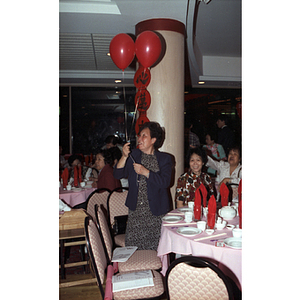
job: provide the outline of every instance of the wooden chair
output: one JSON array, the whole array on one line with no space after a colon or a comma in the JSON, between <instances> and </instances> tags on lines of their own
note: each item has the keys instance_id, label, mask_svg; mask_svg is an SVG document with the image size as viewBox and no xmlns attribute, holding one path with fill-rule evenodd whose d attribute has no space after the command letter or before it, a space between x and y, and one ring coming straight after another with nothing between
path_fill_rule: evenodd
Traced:
<instances>
[{"instance_id":1,"label":"wooden chair","mask_svg":"<svg viewBox=\"0 0 300 300\"><path fill-rule=\"evenodd\" d=\"M208 260L201 257L188 256L184 256L172 262L167 270L165 279L166 281L166 291L168 300L178 300L187 299L192 300L207 299L230 300L234 300L234 294L232 286L229 280L222 271Z\"/></svg>"},{"instance_id":2,"label":"wooden chair","mask_svg":"<svg viewBox=\"0 0 300 300\"><path fill-rule=\"evenodd\" d=\"M112 298L106 298L105 290L109 288L109 284L112 291L112 285L110 276L105 277L105 272L110 266L105 255L104 246L101 240L98 228L90 216L85 218L85 232L88 250L96 277L99 288L101 293L102 299L116 299L114 300L126 299L130 300L139 299L160 298L164 292L164 287L162 277L160 273L156 271L152 271L154 276L153 280L154 282L154 286L140 288L128 290L117 292L112 293ZM106 285L106 289L104 289L103 285Z\"/></svg>"},{"instance_id":3,"label":"wooden chair","mask_svg":"<svg viewBox=\"0 0 300 300\"><path fill-rule=\"evenodd\" d=\"M125 234L117 234L114 229L115 221L115 217L125 216L128 215L128 208L125 204L128 192L128 188L126 187L120 187L115 189L110 193L110 194L107 199L107 204L108 222L110 230L111 230L115 245L123 247L125 246Z\"/></svg>"},{"instance_id":4,"label":"wooden chair","mask_svg":"<svg viewBox=\"0 0 300 300\"><path fill-rule=\"evenodd\" d=\"M125 262L118 262L118 268L120 272L129 272L141 270L147 270L151 269L154 270L158 270L162 268L161 259L157 255L157 251L153 250L138 250ZM113 251L113 242L111 234L104 214L102 209L96 204L95 207L96 222L99 232L101 239L104 245L105 254L108 261L111 262Z\"/></svg>"},{"instance_id":5,"label":"wooden chair","mask_svg":"<svg viewBox=\"0 0 300 300\"><path fill-rule=\"evenodd\" d=\"M106 211L107 209L107 199L111 191L110 190L105 188L101 188L94 191L90 194L86 201L87 203L87 213L92 216L93 219L95 223L96 222L94 206L97 204L100 206L102 204L104 207Z\"/></svg>"}]
</instances>

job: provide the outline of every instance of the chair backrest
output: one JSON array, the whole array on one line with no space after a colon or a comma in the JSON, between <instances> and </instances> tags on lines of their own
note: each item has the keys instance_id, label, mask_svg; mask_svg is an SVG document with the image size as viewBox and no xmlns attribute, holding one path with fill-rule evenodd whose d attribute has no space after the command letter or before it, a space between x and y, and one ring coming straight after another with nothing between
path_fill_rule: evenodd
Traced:
<instances>
[{"instance_id":1,"label":"chair backrest","mask_svg":"<svg viewBox=\"0 0 300 300\"><path fill-rule=\"evenodd\" d=\"M97 225L99 230L100 236L105 246L104 250L105 250L107 256L107 260L110 262L112 258L113 244L112 235L111 237L111 232L108 225L107 220L102 209L100 208L102 207L97 204L95 204L94 211L95 209L96 223Z\"/></svg>"},{"instance_id":2,"label":"chair backrest","mask_svg":"<svg viewBox=\"0 0 300 300\"><path fill-rule=\"evenodd\" d=\"M229 202L230 202L235 198L239 199L238 198L238 186L240 185L233 183L229 183L227 184L226 184L229 190Z\"/></svg>"},{"instance_id":3,"label":"chair backrest","mask_svg":"<svg viewBox=\"0 0 300 300\"><path fill-rule=\"evenodd\" d=\"M85 232L87 247L92 264L96 277L99 288L103 299L105 293L102 285L105 281L105 270L108 264L105 253L102 241L101 240L98 229L95 223L89 215L85 219Z\"/></svg>"},{"instance_id":4,"label":"chair backrest","mask_svg":"<svg viewBox=\"0 0 300 300\"><path fill-rule=\"evenodd\" d=\"M191 300L208 299L212 299L229 300L233 299L233 291L230 283L222 271L217 267L206 259L200 257L184 256L172 262L166 273L166 285L167 299L172 300L176 300L187 299Z\"/></svg>"},{"instance_id":5,"label":"chair backrest","mask_svg":"<svg viewBox=\"0 0 300 300\"><path fill-rule=\"evenodd\" d=\"M119 216L128 215L128 208L125 204L128 192L128 188L126 187L121 187L114 189L110 194L107 199L107 203L108 221L111 229L114 223L114 218L115 216Z\"/></svg>"},{"instance_id":6,"label":"chair backrest","mask_svg":"<svg viewBox=\"0 0 300 300\"><path fill-rule=\"evenodd\" d=\"M91 193L86 201L87 203L87 211L89 215L91 215L95 223L96 222L95 213L95 209L94 211L95 204L98 204L100 207L101 203L107 211L107 199L111 191L110 190L105 188L100 188L102 189L98 189Z\"/></svg>"}]
</instances>

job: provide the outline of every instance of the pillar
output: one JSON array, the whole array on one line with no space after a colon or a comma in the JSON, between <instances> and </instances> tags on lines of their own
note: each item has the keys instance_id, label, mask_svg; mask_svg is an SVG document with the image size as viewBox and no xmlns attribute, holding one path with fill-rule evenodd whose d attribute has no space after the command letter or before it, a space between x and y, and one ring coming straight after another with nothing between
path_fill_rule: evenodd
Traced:
<instances>
[{"instance_id":1,"label":"pillar","mask_svg":"<svg viewBox=\"0 0 300 300\"><path fill-rule=\"evenodd\" d=\"M140 22L136 26L136 36L142 32L148 30L153 31L163 38L162 52L163 56L161 60L150 69L151 75L151 80L147 89L151 96L151 104L147 112L147 116L150 121L155 121L165 128L166 135L164 143L160 150L168 153L172 155L175 161L175 169L173 173L171 188L171 194L174 206L174 199L177 179L184 171L184 78L184 54L185 32L185 25L177 20L169 19L151 19Z\"/></svg>"}]
</instances>

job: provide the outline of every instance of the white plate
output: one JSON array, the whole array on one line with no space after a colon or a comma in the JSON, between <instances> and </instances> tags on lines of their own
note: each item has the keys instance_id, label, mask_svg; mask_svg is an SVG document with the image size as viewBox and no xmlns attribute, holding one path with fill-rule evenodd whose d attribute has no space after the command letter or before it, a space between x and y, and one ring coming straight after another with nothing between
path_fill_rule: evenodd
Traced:
<instances>
[{"instance_id":1,"label":"white plate","mask_svg":"<svg viewBox=\"0 0 300 300\"><path fill-rule=\"evenodd\" d=\"M242 238L229 237L231 238L226 238L224 241L225 245L232 248L237 249L242 249Z\"/></svg>"},{"instance_id":2,"label":"white plate","mask_svg":"<svg viewBox=\"0 0 300 300\"><path fill-rule=\"evenodd\" d=\"M72 187L72 191L77 192L81 191L83 189L80 188Z\"/></svg>"},{"instance_id":3,"label":"white plate","mask_svg":"<svg viewBox=\"0 0 300 300\"><path fill-rule=\"evenodd\" d=\"M183 220L183 217L179 216L174 216L176 215L172 216L174 215L168 215L170 216L165 216L161 219L164 221L169 223L173 223Z\"/></svg>"},{"instance_id":4,"label":"white plate","mask_svg":"<svg viewBox=\"0 0 300 300\"><path fill-rule=\"evenodd\" d=\"M83 188L89 189L87 188L92 188L92 185L87 185Z\"/></svg>"},{"instance_id":5,"label":"white plate","mask_svg":"<svg viewBox=\"0 0 300 300\"><path fill-rule=\"evenodd\" d=\"M182 208L177 208L177 210L181 212L186 212L191 211L193 210L187 207L180 207Z\"/></svg>"},{"instance_id":6,"label":"white plate","mask_svg":"<svg viewBox=\"0 0 300 300\"><path fill-rule=\"evenodd\" d=\"M201 229L193 227L180 227L177 229L177 233L178 233L185 236L194 236L201 233L202 231Z\"/></svg>"}]
</instances>

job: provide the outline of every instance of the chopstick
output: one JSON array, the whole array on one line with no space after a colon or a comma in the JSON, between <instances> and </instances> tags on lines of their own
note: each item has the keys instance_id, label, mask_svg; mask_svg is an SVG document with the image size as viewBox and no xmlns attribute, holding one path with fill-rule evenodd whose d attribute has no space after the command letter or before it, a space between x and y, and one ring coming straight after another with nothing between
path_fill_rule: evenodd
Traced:
<instances>
[{"instance_id":1,"label":"chopstick","mask_svg":"<svg viewBox=\"0 0 300 300\"><path fill-rule=\"evenodd\" d=\"M184 225L188 225L186 226L191 225L196 225L196 223L195 222L191 222L189 223L186 222L182 223L166 223L162 225L165 226L171 226Z\"/></svg>"},{"instance_id":2,"label":"chopstick","mask_svg":"<svg viewBox=\"0 0 300 300\"><path fill-rule=\"evenodd\" d=\"M194 241L198 241L208 239L215 237L222 236L222 235L226 235L228 233L219 233L221 234L212 235L208 235L210 236L200 238L194 239Z\"/></svg>"}]
</instances>

